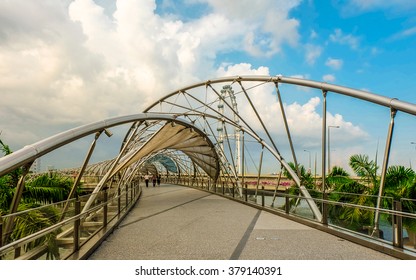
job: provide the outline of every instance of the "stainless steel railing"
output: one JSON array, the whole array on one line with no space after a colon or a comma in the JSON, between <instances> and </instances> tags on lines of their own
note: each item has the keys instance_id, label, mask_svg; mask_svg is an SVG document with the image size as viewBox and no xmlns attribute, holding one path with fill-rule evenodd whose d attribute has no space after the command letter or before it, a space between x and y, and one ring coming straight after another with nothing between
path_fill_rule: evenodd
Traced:
<instances>
[{"instance_id":1,"label":"stainless steel railing","mask_svg":"<svg viewBox=\"0 0 416 280\"><path fill-rule=\"evenodd\" d=\"M125 216L138 200L141 194L141 187L138 182L134 182L129 185L121 188L103 190L97 195L92 207L85 212L81 212L81 206L88 200L90 195L86 195L70 201L69 206L63 214L61 211L64 206L65 202L61 202L7 215L1 217L0 224L0 231L5 241L0 247L0 258L4 260L23 259L82 259L87 257L92 251L114 228ZM3 231L3 225L11 219L17 220L29 217L37 212L48 210L46 209L55 210L50 212L65 216L62 220L57 217L49 217L58 221L52 225L44 228L39 228L39 230L17 240L13 240L13 232L7 232Z\"/></svg>"}]
</instances>

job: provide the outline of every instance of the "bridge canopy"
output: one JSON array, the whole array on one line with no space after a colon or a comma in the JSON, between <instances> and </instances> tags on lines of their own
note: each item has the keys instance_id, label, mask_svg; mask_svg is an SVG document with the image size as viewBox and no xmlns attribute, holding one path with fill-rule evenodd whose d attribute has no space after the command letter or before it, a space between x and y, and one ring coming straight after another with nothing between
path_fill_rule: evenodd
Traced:
<instances>
[{"instance_id":1,"label":"bridge canopy","mask_svg":"<svg viewBox=\"0 0 416 280\"><path fill-rule=\"evenodd\" d=\"M217 153L213 145L203 132L181 123L161 121L155 121L153 122L143 122L140 127L136 132L131 132L132 138L127 144L127 151L118 163L112 174L115 174L121 170L138 164L140 165L158 162L165 167L168 172L179 173L178 166L178 152L186 155L193 163L204 171L210 177L215 180L218 176L219 172L219 166Z\"/></svg>"}]
</instances>

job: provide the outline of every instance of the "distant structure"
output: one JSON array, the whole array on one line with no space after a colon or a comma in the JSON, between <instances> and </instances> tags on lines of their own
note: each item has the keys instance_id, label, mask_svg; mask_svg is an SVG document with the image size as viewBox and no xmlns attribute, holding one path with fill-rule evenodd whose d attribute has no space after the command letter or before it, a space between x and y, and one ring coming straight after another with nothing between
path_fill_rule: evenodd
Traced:
<instances>
[{"instance_id":1,"label":"distant structure","mask_svg":"<svg viewBox=\"0 0 416 280\"><path fill-rule=\"evenodd\" d=\"M30 169L30 172L35 173L35 174L40 173L41 167L41 158L37 158L33 163Z\"/></svg>"},{"instance_id":2,"label":"distant structure","mask_svg":"<svg viewBox=\"0 0 416 280\"><path fill-rule=\"evenodd\" d=\"M231 105L233 113L233 121L237 124L234 128L234 134L227 134L228 138L235 137L235 169L237 173L236 175L241 175L241 146L240 142L241 134L240 128L238 127L239 121L238 108L236 98L233 90L230 85L224 85L221 91L221 98L218 104L218 110L220 117L224 116L224 103L227 97L229 97L231 101ZM218 137L218 142L221 152L224 153L224 149L225 129L225 122L219 122L217 127Z\"/></svg>"}]
</instances>

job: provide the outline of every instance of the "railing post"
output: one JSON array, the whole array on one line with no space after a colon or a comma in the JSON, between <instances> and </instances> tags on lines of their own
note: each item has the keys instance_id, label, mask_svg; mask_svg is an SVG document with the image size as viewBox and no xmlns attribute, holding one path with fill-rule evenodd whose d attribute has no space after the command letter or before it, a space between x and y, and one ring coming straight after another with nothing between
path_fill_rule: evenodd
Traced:
<instances>
[{"instance_id":1,"label":"railing post","mask_svg":"<svg viewBox=\"0 0 416 280\"><path fill-rule=\"evenodd\" d=\"M290 210L289 192L289 189L286 189L285 192L285 210L286 214L289 214Z\"/></svg>"},{"instance_id":2,"label":"railing post","mask_svg":"<svg viewBox=\"0 0 416 280\"><path fill-rule=\"evenodd\" d=\"M121 209L121 190L119 185L117 190L118 196L118 206L117 204L118 208L118 216L120 219Z\"/></svg>"},{"instance_id":3,"label":"railing post","mask_svg":"<svg viewBox=\"0 0 416 280\"><path fill-rule=\"evenodd\" d=\"M395 214L397 213L393 214L393 246L400 248L403 248L403 235L402 218L401 214ZM401 201L393 201L394 210L400 212L402 211L402 206Z\"/></svg>"},{"instance_id":4,"label":"railing post","mask_svg":"<svg viewBox=\"0 0 416 280\"><path fill-rule=\"evenodd\" d=\"M128 185L125 185L126 189L125 187L126 196L126 200L125 205L127 209L128 201Z\"/></svg>"},{"instance_id":5,"label":"railing post","mask_svg":"<svg viewBox=\"0 0 416 280\"><path fill-rule=\"evenodd\" d=\"M232 187L232 196L234 199L235 195L235 187L233 182Z\"/></svg>"},{"instance_id":6,"label":"railing post","mask_svg":"<svg viewBox=\"0 0 416 280\"><path fill-rule=\"evenodd\" d=\"M262 188L262 207L264 207L265 203L265 201L264 188L263 184L261 190Z\"/></svg>"},{"instance_id":7,"label":"railing post","mask_svg":"<svg viewBox=\"0 0 416 280\"><path fill-rule=\"evenodd\" d=\"M15 247L14 255L14 259L18 259L16 258L20 257L21 253L21 247L20 246L16 248Z\"/></svg>"},{"instance_id":8,"label":"railing post","mask_svg":"<svg viewBox=\"0 0 416 280\"><path fill-rule=\"evenodd\" d=\"M3 219L0 215L0 247L4 246L3 245Z\"/></svg>"},{"instance_id":9,"label":"railing post","mask_svg":"<svg viewBox=\"0 0 416 280\"><path fill-rule=\"evenodd\" d=\"M248 200L248 186L246 182L245 187L245 202L249 201Z\"/></svg>"},{"instance_id":10,"label":"railing post","mask_svg":"<svg viewBox=\"0 0 416 280\"><path fill-rule=\"evenodd\" d=\"M222 181L222 193L224 196L225 192L224 185L224 181Z\"/></svg>"},{"instance_id":11,"label":"railing post","mask_svg":"<svg viewBox=\"0 0 416 280\"><path fill-rule=\"evenodd\" d=\"M323 203L322 207L323 211L322 216L322 224L324 225L328 225L328 206L327 201L328 195L325 191L325 193L323 193Z\"/></svg>"},{"instance_id":12,"label":"railing post","mask_svg":"<svg viewBox=\"0 0 416 280\"><path fill-rule=\"evenodd\" d=\"M73 241L73 251L75 252L79 250L80 238L80 217L74 221ZM79 215L81 211L81 204L80 200L77 199L75 202L75 216Z\"/></svg>"},{"instance_id":13,"label":"railing post","mask_svg":"<svg viewBox=\"0 0 416 280\"><path fill-rule=\"evenodd\" d=\"M103 226L104 228L107 226L108 220L107 222L108 210L108 193L106 188L104 191L104 199L103 216Z\"/></svg>"}]
</instances>

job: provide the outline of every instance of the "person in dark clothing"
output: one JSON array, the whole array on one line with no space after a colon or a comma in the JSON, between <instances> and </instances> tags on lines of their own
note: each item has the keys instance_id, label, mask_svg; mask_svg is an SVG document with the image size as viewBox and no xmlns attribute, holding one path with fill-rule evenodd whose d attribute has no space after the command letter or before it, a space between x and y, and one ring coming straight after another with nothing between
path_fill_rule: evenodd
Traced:
<instances>
[{"instance_id":1,"label":"person in dark clothing","mask_svg":"<svg viewBox=\"0 0 416 280\"><path fill-rule=\"evenodd\" d=\"M157 186L156 185L156 175L153 175L152 179L153 187Z\"/></svg>"},{"instance_id":2,"label":"person in dark clothing","mask_svg":"<svg viewBox=\"0 0 416 280\"><path fill-rule=\"evenodd\" d=\"M147 173L144 177L146 187L148 187L149 181L149 177L150 177Z\"/></svg>"},{"instance_id":3,"label":"person in dark clothing","mask_svg":"<svg viewBox=\"0 0 416 280\"><path fill-rule=\"evenodd\" d=\"M161 181L161 177L160 173L157 177L157 185L160 186Z\"/></svg>"}]
</instances>

